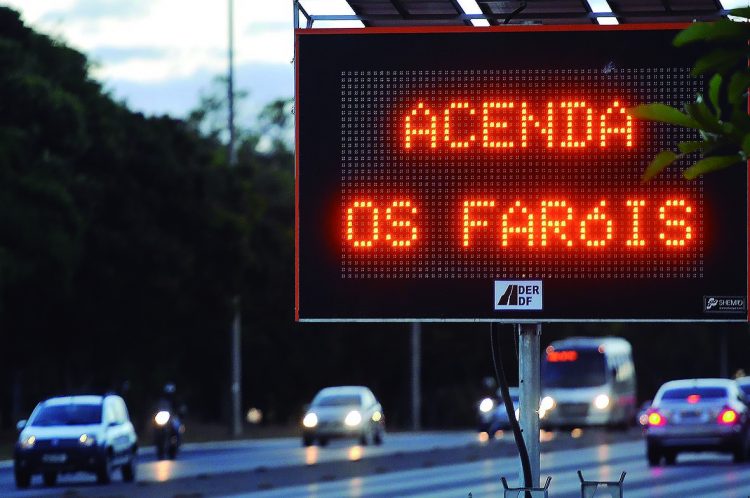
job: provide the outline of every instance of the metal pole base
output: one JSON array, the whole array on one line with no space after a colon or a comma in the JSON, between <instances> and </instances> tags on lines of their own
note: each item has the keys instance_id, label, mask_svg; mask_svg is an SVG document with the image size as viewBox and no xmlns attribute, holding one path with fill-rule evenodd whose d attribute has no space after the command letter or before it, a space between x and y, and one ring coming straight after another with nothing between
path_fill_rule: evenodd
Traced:
<instances>
[{"instance_id":1,"label":"metal pole base","mask_svg":"<svg viewBox=\"0 0 750 498\"><path fill-rule=\"evenodd\" d=\"M509 487L504 476L500 478L504 488L503 495L504 498L521 498L525 496L525 498L548 498L548 489L552 478L548 475L545 485L542 487L523 487L513 488Z\"/></svg>"},{"instance_id":2,"label":"metal pole base","mask_svg":"<svg viewBox=\"0 0 750 498\"><path fill-rule=\"evenodd\" d=\"M599 495L597 494L599 490L606 490L606 496L610 496L613 498L623 498L623 484L626 472L622 472L619 481L585 481L580 470L577 471L581 484L581 494L582 498L592 498Z\"/></svg>"}]
</instances>

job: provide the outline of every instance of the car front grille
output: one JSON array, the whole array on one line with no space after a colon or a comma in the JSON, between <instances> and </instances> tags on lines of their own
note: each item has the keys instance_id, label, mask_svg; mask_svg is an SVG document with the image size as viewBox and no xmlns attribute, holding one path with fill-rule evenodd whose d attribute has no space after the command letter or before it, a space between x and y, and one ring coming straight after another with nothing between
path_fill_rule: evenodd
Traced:
<instances>
[{"instance_id":1,"label":"car front grille","mask_svg":"<svg viewBox=\"0 0 750 498\"><path fill-rule=\"evenodd\" d=\"M560 416L567 417L585 417L588 415L589 405L588 403L559 403L557 406L558 411Z\"/></svg>"},{"instance_id":2,"label":"car front grille","mask_svg":"<svg viewBox=\"0 0 750 498\"><path fill-rule=\"evenodd\" d=\"M80 447L79 438L52 438L50 439L37 439L35 447L40 450L61 450Z\"/></svg>"}]
</instances>

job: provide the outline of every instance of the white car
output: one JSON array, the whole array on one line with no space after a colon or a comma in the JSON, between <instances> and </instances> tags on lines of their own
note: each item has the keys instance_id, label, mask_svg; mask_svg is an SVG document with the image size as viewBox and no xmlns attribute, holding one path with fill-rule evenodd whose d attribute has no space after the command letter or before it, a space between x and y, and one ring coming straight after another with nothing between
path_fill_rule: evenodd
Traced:
<instances>
[{"instance_id":1,"label":"white car","mask_svg":"<svg viewBox=\"0 0 750 498\"><path fill-rule=\"evenodd\" d=\"M131 482L135 480L137 440L136 434L123 399L115 395L97 396L89 395L51 398L38 404L27 421L23 420L18 423L20 434L14 450L14 469L15 481L18 488L29 487L33 474L42 474L44 485L53 486L56 482L59 473L94 472L98 483L103 484L110 482L114 469L120 468L124 482Z\"/></svg>"},{"instance_id":2,"label":"white car","mask_svg":"<svg viewBox=\"0 0 750 498\"><path fill-rule=\"evenodd\" d=\"M650 466L659 465L663 456L668 465L674 464L679 452L713 451L732 453L735 462L745 462L750 456L750 410L747 405L747 399L735 381L727 379L687 379L667 382L659 389L647 414L646 439L647 458Z\"/></svg>"},{"instance_id":3,"label":"white car","mask_svg":"<svg viewBox=\"0 0 750 498\"><path fill-rule=\"evenodd\" d=\"M310 446L317 440L321 446L325 446L331 438L353 437L358 439L361 445L367 445L370 441L377 445L382 444L385 431L385 421L382 407L368 387L358 386L341 386L324 388L315 396L302 421L303 430L302 441L303 446Z\"/></svg>"}]
</instances>

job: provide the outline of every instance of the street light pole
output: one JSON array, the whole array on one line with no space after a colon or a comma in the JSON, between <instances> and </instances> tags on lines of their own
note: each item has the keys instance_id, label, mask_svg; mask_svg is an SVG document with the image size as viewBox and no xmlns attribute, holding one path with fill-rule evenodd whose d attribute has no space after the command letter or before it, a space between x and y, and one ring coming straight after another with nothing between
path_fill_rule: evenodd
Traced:
<instances>
[{"instance_id":1,"label":"street light pole","mask_svg":"<svg viewBox=\"0 0 750 498\"><path fill-rule=\"evenodd\" d=\"M236 295L233 300L233 308L234 316L231 329L231 398L232 402L231 413L231 432L234 437L240 436L242 432L241 411L241 369L242 365L241 352L241 333L240 296ZM228 0L228 73L227 77L228 99L228 130L229 134L227 150L228 162L230 168L235 166L236 162L235 137L234 108L234 43L233 0Z\"/></svg>"}]
</instances>

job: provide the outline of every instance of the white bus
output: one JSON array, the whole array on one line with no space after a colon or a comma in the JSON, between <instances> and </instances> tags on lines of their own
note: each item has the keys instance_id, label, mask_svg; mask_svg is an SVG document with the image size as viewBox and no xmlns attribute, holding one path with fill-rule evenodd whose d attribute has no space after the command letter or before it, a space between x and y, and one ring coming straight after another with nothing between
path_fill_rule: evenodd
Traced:
<instances>
[{"instance_id":1,"label":"white bus","mask_svg":"<svg viewBox=\"0 0 750 498\"><path fill-rule=\"evenodd\" d=\"M636 399L636 379L630 343L624 339L615 337L574 337L550 343L543 354L541 367L542 385L542 399L540 405L541 427L575 427L599 425L624 427L633 423L637 412Z\"/></svg>"}]
</instances>

